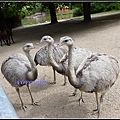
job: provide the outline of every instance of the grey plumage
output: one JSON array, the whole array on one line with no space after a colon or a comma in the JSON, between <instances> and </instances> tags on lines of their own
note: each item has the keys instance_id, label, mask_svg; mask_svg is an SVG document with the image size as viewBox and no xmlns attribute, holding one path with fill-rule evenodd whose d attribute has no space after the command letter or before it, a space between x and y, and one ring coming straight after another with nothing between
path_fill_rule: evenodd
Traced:
<instances>
[{"instance_id":1,"label":"grey plumage","mask_svg":"<svg viewBox=\"0 0 120 120\"><path fill-rule=\"evenodd\" d=\"M35 48L33 44L31 43L26 43L23 47L23 51L24 51L26 55L24 55L20 53L15 54L10 56L4 60L1 66L1 71L4 76L9 83L14 87L16 88L16 90L18 93L21 103L23 109L25 110L25 107L23 103L20 95L19 88L23 86L23 85L27 85L31 98L33 106L35 104L30 90L29 85L30 83L37 79L37 75L38 75L37 71L36 66L32 58L29 53L31 49L34 49Z\"/></svg>"},{"instance_id":2,"label":"grey plumage","mask_svg":"<svg viewBox=\"0 0 120 120\"><path fill-rule=\"evenodd\" d=\"M63 75L69 76L68 75L68 71L67 73L68 69L68 62L67 55L68 57L67 53L63 55L63 56L60 60L60 62L56 62L53 57L52 47L54 42L54 39L50 36L46 36L48 35L44 36L43 36L40 42L47 42L48 46L48 58L49 56L50 63L55 70L59 73ZM76 58L74 60L74 69L77 70L78 66L83 60L84 59L91 54L91 51L87 50L89 49L81 48L76 48L74 47L73 53L74 57L72 58ZM74 96L76 93L76 88L75 91L73 94Z\"/></svg>"},{"instance_id":3,"label":"grey plumage","mask_svg":"<svg viewBox=\"0 0 120 120\"><path fill-rule=\"evenodd\" d=\"M51 66L48 56L48 45L47 45L43 47L38 51L36 53L34 60L37 66L39 63L39 65L44 66ZM65 53L67 53L67 49L64 49L66 48L61 46L60 48L57 44L53 44L52 47L52 55L54 60L58 63L60 62L60 60ZM55 85L56 81L55 70L53 66L52 68L54 73L54 82L53 82ZM64 75L64 86L66 83L66 79Z\"/></svg>"},{"instance_id":4,"label":"grey plumage","mask_svg":"<svg viewBox=\"0 0 120 120\"><path fill-rule=\"evenodd\" d=\"M97 109L93 111L95 112L93 113L98 113L98 118L100 113L100 108L102 101L103 103L103 98L105 94L109 89L115 82L118 77L119 73L119 68L118 61L113 57L109 55L101 53L93 53L89 56L84 59L82 63L81 63L76 71L74 69L74 65L73 65L75 57L74 59L72 52L74 48L74 46L73 48L74 43L72 38L68 36L65 36L60 38L60 44L62 44L67 45L69 50L68 59L68 77L70 84L76 88L78 88L80 91L92 93L93 92L95 92L97 105ZM101 93L100 99L98 99L98 93ZM82 98L82 96L81 96L79 100L83 99Z\"/></svg>"}]
</instances>

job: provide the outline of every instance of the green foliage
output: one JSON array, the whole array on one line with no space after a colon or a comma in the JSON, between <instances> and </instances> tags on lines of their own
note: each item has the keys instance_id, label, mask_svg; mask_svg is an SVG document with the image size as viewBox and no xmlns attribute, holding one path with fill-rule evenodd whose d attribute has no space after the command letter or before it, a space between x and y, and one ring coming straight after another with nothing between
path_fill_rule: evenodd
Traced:
<instances>
[{"instance_id":1,"label":"green foliage","mask_svg":"<svg viewBox=\"0 0 120 120\"><path fill-rule=\"evenodd\" d=\"M75 5L74 3L73 16L74 17L75 17L83 15L83 4L81 3L76 3Z\"/></svg>"},{"instance_id":2,"label":"green foliage","mask_svg":"<svg viewBox=\"0 0 120 120\"><path fill-rule=\"evenodd\" d=\"M32 15L30 14L35 14L37 12L41 12L42 10L42 3L30 3L22 7L21 11L21 15L23 12L25 16Z\"/></svg>"},{"instance_id":3,"label":"green foliage","mask_svg":"<svg viewBox=\"0 0 120 120\"><path fill-rule=\"evenodd\" d=\"M4 13L5 17L8 17L19 16L21 19L27 15L29 15L33 14L37 12L41 12L42 10L42 3L36 2L7 2L2 4L5 4L3 8Z\"/></svg>"},{"instance_id":4,"label":"green foliage","mask_svg":"<svg viewBox=\"0 0 120 120\"><path fill-rule=\"evenodd\" d=\"M73 13L73 17L75 17L83 15L83 12L80 8L76 7L75 9L74 7Z\"/></svg>"},{"instance_id":5,"label":"green foliage","mask_svg":"<svg viewBox=\"0 0 120 120\"><path fill-rule=\"evenodd\" d=\"M120 2L91 2L90 6L91 4L90 12L91 14L96 13L105 12L113 10L120 10ZM83 8L82 4L84 3L80 2L78 3L72 3L72 6L74 6L73 9L73 17L79 16L83 15Z\"/></svg>"},{"instance_id":6,"label":"green foliage","mask_svg":"<svg viewBox=\"0 0 120 120\"><path fill-rule=\"evenodd\" d=\"M120 10L120 2L91 2L91 11L90 11L92 14L95 13L105 12L113 10Z\"/></svg>"},{"instance_id":7,"label":"green foliage","mask_svg":"<svg viewBox=\"0 0 120 120\"><path fill-rule=\"evenodd\" d=\"M107 11L112 10L120 10L120 2L116 2L118 3L112 3L108 6L107 7Z\"/></svg>"},{"instance_id":8,"label":"green foliage","mask_svg":"<svg viewBox=\"0 0 120 120\"><path fill-rule=\"evenodd\" d=\"M11 28L21 25L21 21L20 21L22 16L21 16L20 12L21 14L21 9L24 4L25 3L19 2L19 4L14 2L3 2L2 4L1 2L2 8L2 10L4 14L4 20L6 24L7 27L13 27Z\"/></svg>"},{"instance_id":9,"label":"green foliage","mask_svg":"<svg viewBox=\"0 0 120 120\"><path fill-rule=\"evenodd\" d=\"M97 2L99 3L96 2L92 2L91 4L91 8L90 13L97 13L105 11L105 5L106 4L102 3Z\"/></svg>"},{"instance_id":10,"label":"green foliage","mask_svg":"<svg viewBox=\"0 0 120 120\"><path fill-rule=\"evenodd\" d=\"M34 14L37 12L49 12L49 7L50 9L51 2L41 2L43 3L39 2L11 2L7 1L9 2L0 2L0 6L2 9L3 10L5 19L9 22L10 21L12 21L14 23L18 21L19 21L20 24L20 20L21 20L26 16ZM104 12L114 10L120 10L120 2L91 2L91 7L90 12L91 14L96 13ZM84 15L83 14L83 2L71 2L73 3L65 2L57 2L55 3L53 2L55 6L57 12L57 8L59 4L62 4L64 7L64 5L68 6L72 11L73 9L73 17L80 16Z\"/></svg>"},{"instance_id":11,"label":"green foliage","mask_svg":"<svg viewBox=\"0 0 120 120\"><path fill-rule=\"evenodd\" d=\"M6 2L4 8L3 6L4 16L7 17L20 16L21 16L21 9L24 4L25 3L19 2L20 3L10 2Z\"/></svg>"}]
</instances>

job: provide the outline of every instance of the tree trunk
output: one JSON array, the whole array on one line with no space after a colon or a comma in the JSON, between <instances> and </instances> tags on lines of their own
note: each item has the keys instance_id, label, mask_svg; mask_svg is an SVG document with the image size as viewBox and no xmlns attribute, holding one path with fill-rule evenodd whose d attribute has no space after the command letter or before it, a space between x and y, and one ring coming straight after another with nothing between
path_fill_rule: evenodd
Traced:
<instances>
[{"instance_id":1,"label":"tree trunk","mask_svg":"<svg viewBox=\"0 0 120 120\"><path fill-rule=\"evenodd\" d=\"M17 27L22 26L22 24L21 20L19 16L13 16L11 17L6 17L5 22L6 20L6 25L7 27L12 29L13 28Z\"/></svg>"},{"instance_id":2,"label":"tree trunk","mask_svg":"<svg viewBox=\"0 0 120 120\"><path fill-rule=\"evenodd\" d=\"M90 8L90 2L83 2L83 6L84 16L84 21L87 22L91 21Z\"/></svg>"},{"instance_id":3,"label":"tree trunk","mask_svg":"<svg viewBox=\"0 0 120 120\"><path fill-rule=\"evenodd\" d=\"M54 3L50 2L52 3L49 3L49 7L51 19L51 24L59 22L57 20L55 7Z\"/></svg>"},{"instance_id":4,"label":"tree trunk","mask_svg":"<svg viewBox=\"0 0 120 120\"><path fill-rule=\"evenodd\" d=\"M5 23L4 14L1 8L0 9L0 30L2 31L5 27Z\"/></svg>"}]
</instances>

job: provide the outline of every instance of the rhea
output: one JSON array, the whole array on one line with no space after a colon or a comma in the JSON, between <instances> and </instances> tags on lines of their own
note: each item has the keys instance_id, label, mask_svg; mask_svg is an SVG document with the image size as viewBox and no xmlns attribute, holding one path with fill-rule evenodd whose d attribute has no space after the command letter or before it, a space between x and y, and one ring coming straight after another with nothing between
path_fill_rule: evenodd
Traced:
<instances>
[{"instance_id":1,"label":"rhea","mask_svg":"<svg viewBox=\"0 0 120 120\"><path fill-rule=\"evenodd\" d=\"M66 45L68 48L68 79L71 85L76 88L80 90L81 91L91 93L95 93L97 105L97 109L93 111L94 114L97 113L99 118L101 103L103 102L103 98L105 94L109 89L111 87L112 87L119 75L119 67L118 62L113 56L101 53L94 53L89 56L85 59L83 61L79 66L77 70L75 72L74 67L74 61L72 61L76 58L73 58L73 54L72 52L74 48L74 42L72 38L68 36L65 36L60 38L60 44L62 45ZM101 93L100 100L98 97L98 93Z\"/></svg>"},{"instance_id":2,"label":"rhea","mask_svg":"<svg viewBox=\"0 0 120 120\"><path fill-rule=\"evenodd\" d=\"M67 73L68 65L68 60L66 60L68 55L67 54L67 53L63 55L63 57L58 61L60 62L56 62L54 58L53 52L53 48L54 40L51 36L47 35L43 36L40 42L46 42L48 46L48 54L49 62L54 69L59 73L63 75L68 76L68 71ZM74 58L77 58L75 59L74 60L74 68L75 70L79 67L78 66L83 60L85 58L91 54L91 51L87 50L89 49L83 48L75 48L74 46L74 50L73 52ZM76 90L78 89L75 89L74 93L73 91L73 96L77 95L76 94Z\"/></svg>"},{"instance_id":3,"label":"rhea","mask_svg":"<svg viewBox=\"0 0 120 120\"><path fill-rule=\"evenodd\" d=\"M34 59L34 60L37 66L39 64L41 66L51 66L50 61L49 63L48 52L48 45L43 46L45 47L40 48L40 50L36 52ZM60 60L65 53L67 53L67 49L66 51L65 47L60 46L62 47L58 46L60 45L54 44L52 46L52 54L54 59L57 63L61 61ZM56 71L55 73L56 69L55 71L54 67L52 67L54 75L54 82L53 80L52 84L56 84L56 73L55 75ZM64 84L62 85L66 85L66 77L64 74ZM47 36L45 36L41 39L43 39Z\"/></svg>"},{"instance_id":4,"label":"rhea","mask_svg":"<svg viewBox=\"0 0 120 120\"><path fill-rule=\"evenodd\" d=\"M4 76L9 83L14 87L15 87L16 90L19 96L19 98L21 102L22 109L25 111L26 106L24 105L21 97L20 94L19 88L25 85L26 85L30 94L31 99L32 101L32 105L37 105L34 101L34 100L31 93L29 86L29 84L36 80L38 75L37 69L32 57L31 58L30 51L30 50L35 48L36 47L32 44L34 43L27 43L23 46L23 50L25 54L26 55L24 55L20 53L15 54L10 56L3 61L1 67L1 71Z\"/></svg>"}]
</instances>

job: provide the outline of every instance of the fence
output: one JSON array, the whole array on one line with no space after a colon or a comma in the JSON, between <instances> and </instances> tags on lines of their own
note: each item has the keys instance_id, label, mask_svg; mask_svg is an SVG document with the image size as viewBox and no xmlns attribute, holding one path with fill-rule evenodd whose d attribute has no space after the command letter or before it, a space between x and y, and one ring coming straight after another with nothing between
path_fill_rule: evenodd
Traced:
<instances>
[{"instance_id":1,"label":"fence","mask_svg":"<svg viewBox=\"0 0 120 120\"><path fill-rule=\"evenodd\" d=\"M33 15L25 17L22 21L22 25L24 26L25 25L29 25L42 23L46 22L50 22L50 16L49 12L44 12L46 13L37 13ZM65 11L57 12L56 11L57 20L66 19L70 19L72 16L72 12L73 11L69 10L67 11L63 12Z\"/></svg>"},{"instance_id":2,"label":"fence","mask_svg":"<svg viewBox=\"0 0 120 120\"><path fill-rule=\"evenodd\" d=\"M2 86L0 84L0 116L1 120L3 118L18 118L18 116L14 108L8 98Z\"/></svg>"}]
</instances>

